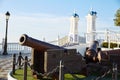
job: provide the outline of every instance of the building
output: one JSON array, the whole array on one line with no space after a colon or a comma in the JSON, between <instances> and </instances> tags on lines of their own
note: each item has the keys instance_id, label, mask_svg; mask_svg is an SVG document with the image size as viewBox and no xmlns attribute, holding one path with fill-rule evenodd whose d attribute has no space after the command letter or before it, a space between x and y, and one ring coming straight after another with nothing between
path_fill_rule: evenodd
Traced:
<instances>
[{"instance_id":1,"label":"building","mask_svg":"<svg viewBox=\"0 0 120 80\"><path fill-rule=\"evenodd\" d=\"M63 46L77 45L80 43L85 43L85 37L79 36L78 28L79 24L79 15L75 12L74 12L70 19L70 29L69 34L63 37L58 39L58 45Z\"/></svg>"},{"instance_id":2,"label":"building","mask_svg":"<svg viewBox=\"0 0 120 80\"><path fill-rule=\"evenodd\" d=\"M71 16L70 21L70 29L68 37L68 42L71 43L79 43L78 27L79 17L79 16L75 11L74 14Z\"/></svg>"},{"instance_id":3,"label":"building","mask_svg":"<svg viewBox=\"0 0 120 80\"><path fill-rule=\"evenodd\" d=\"M95 40L96 32L96 24L97 12L92 10L92 8L86 17L87 21L87 32L86 39L86 43L88 43L88 44Z\"/></svg>"}]
</instances>

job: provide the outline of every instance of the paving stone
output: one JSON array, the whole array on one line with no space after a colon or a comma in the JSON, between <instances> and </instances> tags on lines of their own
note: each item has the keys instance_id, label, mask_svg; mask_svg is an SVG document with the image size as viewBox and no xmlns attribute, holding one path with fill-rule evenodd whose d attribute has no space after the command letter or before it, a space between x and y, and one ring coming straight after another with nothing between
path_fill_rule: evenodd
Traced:
<instances>
[{"instance_id":1,"label":"paving stone","mask_svg":"<svg viewBox=\"0 0 120 80\"><path fill-rule=\"evenodd\" d=\"M0 80L7 80L7 76L8 72L12 69L12 55L0 55Z\"/></svg>"},{"instance_id":2,"label":"paving stone","mask_svg":"<svg viewBox=\"0 0 120 80\"><path fill-rule=\"evenodd\" d=\"M8 72L12 70L12 55L0 55L0 80L7 80L7 76ZM26 55L30 56L30 53L29 55L27 54L23 55L24 56L28 56Z\"/></svg>"}]
</instances>

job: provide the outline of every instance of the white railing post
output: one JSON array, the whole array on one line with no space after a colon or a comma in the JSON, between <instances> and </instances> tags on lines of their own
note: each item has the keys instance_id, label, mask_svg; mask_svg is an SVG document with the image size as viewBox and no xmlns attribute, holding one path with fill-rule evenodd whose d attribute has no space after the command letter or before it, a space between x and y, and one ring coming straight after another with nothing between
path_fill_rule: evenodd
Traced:
<instances>
[{"instance_id":1,"label":"white railing post","mask_svg":"<svg viewBox=\"0 0 120 80\"><path fill-rule=\"evenodd\" d=\"M64 71L63 70L64 66L62 60L60 60L59 71L59 80L64 80Z\"/></svg>"}]
</instances>

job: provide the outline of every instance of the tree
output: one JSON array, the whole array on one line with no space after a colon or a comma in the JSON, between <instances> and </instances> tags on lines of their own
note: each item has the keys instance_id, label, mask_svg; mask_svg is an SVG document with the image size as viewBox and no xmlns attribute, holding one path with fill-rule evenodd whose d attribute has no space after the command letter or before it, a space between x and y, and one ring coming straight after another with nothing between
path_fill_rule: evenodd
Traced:
<instances>
[{"instance_id":1,"label":"tree","mask_svg":"<svg viewBox=\"0 0 120 80\"><path fill-rule=\"evenodd\" d=\"M116 12L114 22L115 26L120 26L120 7Z\"/></svg>"}]
</instances>

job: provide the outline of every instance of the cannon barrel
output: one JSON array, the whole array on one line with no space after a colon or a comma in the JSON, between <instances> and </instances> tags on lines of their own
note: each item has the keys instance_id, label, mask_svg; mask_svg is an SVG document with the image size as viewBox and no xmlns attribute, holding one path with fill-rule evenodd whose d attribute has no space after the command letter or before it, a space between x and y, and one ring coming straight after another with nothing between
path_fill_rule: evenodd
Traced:
<instances>
[{"instance_id":1,"label":"cannon barrel","mask_svg":"<svg viewBox=\"0 0 120 80\"><path fill-rule=\"evenodd\" d=\"M21 45L22 45L31 47L37 50L43 50L44 51L48 49L64 49L64 48L59 46L53 45L43 41L38 40L28 36L29 35L24 34L20 37L19 42Z\"/></svg>"},{"instance_id":2,"label":"cannon barrel","mask_svg":"<svg viewBox=\"0 0 120 80\"><path fill-rule=\"evenodd\" d=\"M87 50L86 49L85 58L87 63L90 62L97 62L97 58L98 46L99 45L98 41L93 41L93 42Z\"/></svg>"},{"instance_id":3,"label":"cannon barrel","mask_svg":"<svg viewBox=\"0 0 120 80\"><path fill-rule=\"evenodd\" d=\"M88 50L95 50L93 51L97 52L98 44L99 44L98 41L93 41L93 42L90 46Z\"/></svg>"},{"instance_id":4,"label":"cannon barrel","mask_svg":"<svg viewBox=\"0 0 120 80\"><path fill-rule=\"evenodd\" d=\"M98 54L98 59L100 62L103 61L113 61L111 62L116 61L114 62L120 61L120 49L113 49L115 50L110 50L100 51ZM120 64L120 63L119 62L119 64Z\"/></svg>"}]
</instances>

